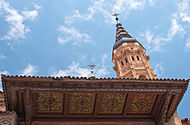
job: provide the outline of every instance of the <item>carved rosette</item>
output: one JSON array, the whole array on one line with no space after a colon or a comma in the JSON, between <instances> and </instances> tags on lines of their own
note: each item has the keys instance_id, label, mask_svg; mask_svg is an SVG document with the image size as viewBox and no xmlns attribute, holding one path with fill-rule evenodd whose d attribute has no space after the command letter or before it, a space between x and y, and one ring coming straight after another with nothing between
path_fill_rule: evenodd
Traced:
<instances>
[{"instance_id":1,"label":"carved rosette","mask_svg":"<svg viewBox=\"0 0 190 125\"><path fill-rule=\"evenodd\" d=\"M122 110L124 105L126 94L102 94L102 98L100 111L98 112L103 113L122 113Z\"/></svg>"},{"instance_id":2,"label":"carved rosette","mask_svg":"<svg viewBox=\"0 0 190 125\"><path fill-rule=\"evenodd\" d=\"M127 105L128 111L127 109L127 113L142 113L149 114L151 113L154 102L156 95L154 94L144 94L140 93L142 94L129 94Z\"/></svg>"},{"instance_id":3,"label":"carved rosette","mask_svg":"<svg viewBox=\"0 0 190 125\"><path fill-rule=\"evenodd\" d=\"M62 112L63 100L63 94L60 92L39 92L37 95L37 108L38 106L37 111L40 112Z\"/></svg>"},{"instance_id":4,"label":"carved rosette","mask_svg":"<svg viewBox=\"0 0 190 125\"><path fill-rule=\"evenodd\" d=\"M74 93L69 93L69 113L93 113L94 102L95 98L95 94L93 93L82 93L72 92Z\"/></svg>"}]
</instances>

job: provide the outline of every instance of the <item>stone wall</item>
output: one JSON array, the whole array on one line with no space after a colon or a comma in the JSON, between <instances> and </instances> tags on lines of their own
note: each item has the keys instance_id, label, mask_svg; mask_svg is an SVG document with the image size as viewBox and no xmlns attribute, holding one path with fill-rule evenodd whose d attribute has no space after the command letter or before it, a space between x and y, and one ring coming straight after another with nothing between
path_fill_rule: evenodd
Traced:
<instances>
[{"instance_id":1,"label":"stone wall","mask_svg":"<svg viewBox=\"0 0 190 125\"><path fill-rule=\"evenodd\" d=\"M17 125L17 116L15 112L6 111L6 109L4 100L4 96L2 91L0 91L0 125Z\"/></svg>"},{"instance_id":2,"label":"stone wall","mask_svg":"<svg viewBox=\"0 0 190 125\"><path fill-rule=\"evenodd\" d=\"M1 90L0 93L0 111L5 111L6 110L5 105L3 92Z\"/></svg>"},{"instance_id":3,"label":"stone wall","mask_svg":"<svg viewBox=\"0 0 190 125\"><path fill-rule=\"evenodd\" d=\"M0 125L17 125L17 116L15 112L12 112L6 111L4 112L0 112Z\"/></svg>"},{"instance_id":4,"label":"stone wall","mask_svg":"<svg viewBox=\"0 0 190 125\"><path fill-rule=\"evenodd\" d=\"M177 112L175 112L168 122L163 125L182 125L181 121L178 116Z\"/></svg>"}]
</instances>

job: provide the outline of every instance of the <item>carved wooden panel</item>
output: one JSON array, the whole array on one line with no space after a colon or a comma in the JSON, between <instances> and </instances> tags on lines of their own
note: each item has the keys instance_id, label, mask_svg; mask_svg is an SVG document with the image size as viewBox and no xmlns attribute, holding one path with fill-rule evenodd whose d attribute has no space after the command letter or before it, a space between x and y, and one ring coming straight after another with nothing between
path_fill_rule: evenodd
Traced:
<instances>
[{"instance_id":1,"label":"carved wooden panel","mask_svg":"<svg viewBox=\"0 0 190 125\"><path fill-rule=\"evenodd\" d=\"M118 94L114 93L116 94L112 94L106 93L108 94L102 94L102 97L100 109L99 113L115 113L119 114L117 113L122 113L123 108L125 100L126 94Z\"/></svg>"},{"instance_id":2,"label":"carved wooden panel","mask_svg":"<svg viewBox=\"0 0 190 125\"><path fill-rule=\"evenodd\" d=\"M141 93L137 94L129 94L128 100L127 103L127 113L136 113L134 114L138 113L149 114L151 113L154 102L156 95L157 94L150 94Z\"/></svg>"},{"instance_id":3,"label":"carved wooden panel","mask_svg":"<svg viewBox=\"0 0 190 125\"><path fill-rule=\"evenodd\" d=\"M17 91L16 95L17 93L17 109L16 110L17 114L19 117L24 116L25 113L24 108L25 110L24 99L24 93L20 91Z\"/></svg>"},{"instance_id":4,"label":"carved wooden panel","mask_svg":"<svg viewBox=\"0 0 190 125\"><path fill-rule=\"evenodd\" d=\"M12 125L12 119L11 118L1 117L0 118L0 125Z\"/></svg>"},{"instance_id":5,"label":"carved wooden panel","mask_svg":"<svg viewBox=\"0 0 190 125\"><path fill-rule=\"evenodd\" d=\"M93 113L93 110L95 98L95 94L93 93L86 93L76 92L73 92L69 93L69 113Z\"/></svg>"},{"instance_id":6,"label":"carved wooden panel","mask_svg":"<svg viewBox=\"0 0 190 125\"><path fill-rule=\"evenodd\" d=\"M63 106L63 93L59 92L39 92L37 95L37 111L40 112L62 112Z\"/></svg>"}]
</instances>

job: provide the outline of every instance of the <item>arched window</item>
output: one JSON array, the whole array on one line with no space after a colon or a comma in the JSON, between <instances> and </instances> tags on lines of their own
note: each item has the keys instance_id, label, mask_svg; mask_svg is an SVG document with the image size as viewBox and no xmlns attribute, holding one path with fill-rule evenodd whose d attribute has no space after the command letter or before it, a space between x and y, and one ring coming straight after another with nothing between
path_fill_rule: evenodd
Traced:
<instances>
[{"instance_id":1,"label":"arched window","mask_svg":"<svg viewBox=\"0 0 190 125\"><path fill-rule=\"evenodd\" d=\"M124 65L123 61L121 61L122 67Z\"/></svg>"},{"instance_id":2,"label":"arched window","mask_svg":"<svg viewBox=\"0 0 190 125\"><path fill-rule=\"evenodd\" d=\"M125 62L128 63L128 59L126 58L125 57Z\"/></svg>"},{"instance_id":3,"label":"arched window","mask_svg":"<svg viewBox=\"0 0 190 125\"><path fill-rule=\"evenodd\" d=\"M132 59L134 62L134 57L132 55Z\"/></svg>"},{"instance_id":4,"label":"arched window","mask_svg":"<svg viewBox=\"0 0 190 125\"><path fill-rule=\"evenodd\" d=\"M137 56L137 60L140 60L140 58L141 57Z\"/></svg>"}]
</instances>

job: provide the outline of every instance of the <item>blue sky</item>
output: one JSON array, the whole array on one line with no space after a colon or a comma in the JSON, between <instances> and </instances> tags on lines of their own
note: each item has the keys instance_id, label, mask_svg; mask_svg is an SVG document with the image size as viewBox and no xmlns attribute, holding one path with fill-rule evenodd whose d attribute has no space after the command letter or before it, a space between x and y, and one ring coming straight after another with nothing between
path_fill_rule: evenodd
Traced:
<instances>
[{"instance_id":1,"label":"blue sky","mask_svg":"<svg viewBox=\"0 0 190 125\"><path fill-rule=\"evenodd\" d=\"M125 29L143 45L147 50L146 54L150 56L150 62L155 72L159 78L181 78L185 79L190 78L190 0L103 0L83 0L81 1L75 0L7 0L0 0L0 73L12 75L28 75L51 76L89 76L90 74L88 64L96 64L95 73L95 77L117 77L113 70L112 55L112 48L115 41L115 22L112 14L116 11L120 14L119 19ZM181 118L190 116L189 100L190 96L189 87L183 99L178 108L178 113Z\"/></svg>"}]
</instances>

